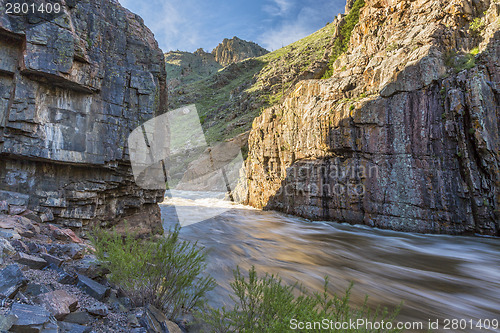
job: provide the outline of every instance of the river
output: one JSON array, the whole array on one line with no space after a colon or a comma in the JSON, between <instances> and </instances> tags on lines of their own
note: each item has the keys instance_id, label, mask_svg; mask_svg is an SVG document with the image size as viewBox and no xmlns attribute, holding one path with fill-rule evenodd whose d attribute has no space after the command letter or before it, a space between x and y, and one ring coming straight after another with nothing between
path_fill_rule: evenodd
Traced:
<instances>
[{"instance_id":1,"label":"river","mask_svg":"<svg viewBox=\"0 0 500 333\"><path fill-rule=\"evenodd\" d=\"M207 216L214 210L228 210L220 215L202 222L183 227L181 231L181 238L199 243L208 249L208 272L217 280L218 286L210 295L210 304L214 306L231 305L229 283L233 276L232 270L237 266L247 271L253 264L259 272L267 272L280 275L284 281L291 283L298 281L311 290L322 290L324 276L328 275L331 281L330 292L342 294L352 281L354 285L351 299L353 304L362 305L365 295L369 295L369 306L381 305L393 308L403 301L403 305L398 321L420 321L428 325L428 320L463 319L471 320L500 319L500 239L480 237L462 237L443 235L427 235L397 232L331 222L312 222L308 220L271 211L263 211L217 199L204 199L187 193L181 198L170 198L161 206L164 225L167 229L177 223L174 207L182 208L195 221ZM488 332L483 330L469 328L464 330L450 330L446 332Z\"/></svg>"}]
</instances>

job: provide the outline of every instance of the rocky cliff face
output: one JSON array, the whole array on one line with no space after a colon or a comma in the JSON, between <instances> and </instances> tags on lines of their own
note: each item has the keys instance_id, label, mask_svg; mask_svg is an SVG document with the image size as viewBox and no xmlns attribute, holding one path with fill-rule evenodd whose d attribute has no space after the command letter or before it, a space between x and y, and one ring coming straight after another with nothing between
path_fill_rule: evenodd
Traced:
<instances>
[{"instance_id":1,"label":"rocky cliff face","mask_svg":"<svg viewBox=\"0 0 500 333\"><path fill-rule=\"evenodd\" d=\"M248 180L240 188L240 199L254 206L275 209L309 218L341 221L405 231L460 234L473 233L500 235L500 90L499 54L500 50L500 3L495 1L435 0L414 1L396 0L367 0L351 36L347 52L334 62L332 78L325 80L307 80L296 83L281 104L267 109L254 121L249 140L249 154L246 171ZM338 20L339 28L344 23L342 15Z\"/></svg>"},{"instance_id":2,"label":"rocky cliff face","mask_svg":"<svg viewBox=\"0 0 500 333\"><path fill-rule=\"evenodd\" d=\"M166 79L163 55L150 31L145 27L141 18L125 9L114 0L67 1L63 5L63 14L49 20L35 17L6 15L4 5L0 2L0 197L15 205L26 205L35 212L52 211L57 222L75 228L87 227L92 223L115 223L126 218L132 224L139 219L147 229L161 229L158 203L163 197L163 192L142 190L134 184L126 144L129 133L141 123L166 110Z\"/></svg>"},{"instance_id":3,"label":"rocky cliff face","mask_svg":"<svg viewBox=\"0 0 500 333\"><path fill-rule=\"evenodd\" d=\"M216 61L223 66L226 66L233 63L249 58L258 57L264 55L269 52L263 48L255 43L246 41L238 38L236 36L231 39L225 39L211 52L214 56Z\"/></svg>"}]
</instances>

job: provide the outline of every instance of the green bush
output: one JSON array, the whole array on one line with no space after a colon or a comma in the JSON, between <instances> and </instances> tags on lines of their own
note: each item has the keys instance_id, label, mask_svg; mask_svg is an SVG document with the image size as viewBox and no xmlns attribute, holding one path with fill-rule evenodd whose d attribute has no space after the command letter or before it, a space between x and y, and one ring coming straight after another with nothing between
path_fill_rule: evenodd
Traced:
<instances>
[{"instance_id":1,"label":"green bush","mask_svg":"<svg viewBox=\"0 0 500 333\"><path fill-rule=\"evenodd\" d=\"M215 280L209 276L200 277L206 266L206 251L195 243L179 240L179 228L176 228L165 236L152 241L138 239L131 234L122 236L114 231L95 230L92 241L96 251L96 256L110 271L110 281L123 289L132 300L135 306L143 306L147 304L152 304L163 311L171 319L177 317L183 309L187 311L201 307L204 302L205 294L215 287Z\"/></svg>"},{"instance_id":2,"label":"green bush","mask_svg":"<svg viewBox=\"0 0 500 333\"><path fill-rule=\"evenodd\" d=\"M205 115L203 115L199 117L200 119L200 123L203 125L205 122L207 117L206 113Z\"/></svg>"},{"instance_id":3,"label":"green bush","mask_svg":"<svg viewBox=\"0 0 500 333\"><path fill-rule=\"evenodd\" d=\"M359 21L360 10L365 4L365 0L356 0L353 5L353 6L345 18L345 22L340 31L340 37L335 40L331 57L329 62L327 71L325 73L322 78L324 79L329 78L333 75L333 64L338 58L342 54L347 51L352 32L354 28Z\"/></svg>"},{"instance_id":4,"label":"green bush","mask_svg":"<svg viewBox=\"0 0 500 333\"><path fill-rule=\"evenodd\" d=\"M485 25L485 24L481 18L478 17L474 19L470 25L470 28L473 32L478 33L479 33L484 29Z\"/></svg>"},{"instance_id":5,"label":"green bush","mask_svg":"<svg viewBox=\"0 0 500 333\"><path fill-rule=\"evenodd\" d=\"M320 322L325 319L335 322L349 322L349 320L366 319L373 322L382 320L393 321L399 310L391 314L386 310L376 310L373 314L368 308L365 301L364 305L358 309L351 308L349 301L352 284L342 297L328 295L328 278L325 277L324 292L310 294L301 286L297 284L289 286L285 285L279 277L267 274L259 279L254 267L249 272L248 280L238 269L234 272L234 280L231 284L234 294L233 300L236 304L232 310L210 308L205 312L199 313L199 317L209 326L211 332L223 333L230 332L252 333L257 332L279 333L292 331L291 326L291 320L297 320L297 322ZM400 332L397 330L334 330L329 332Z\"/></svg>"},{"instance_id":6,"label":"green bush","mask_svg":"<svg viewBox=\"0 0 500 333\"><path fill-rule=\"evenodd\" d=\"M474 68L476 65L476 58L475 60L476 49L474 49L469 53L460 53L453 50L447 51L444 55L445 66L455 69L453 70L457 73L463 70Z\"/></svg>"}]
</instances>

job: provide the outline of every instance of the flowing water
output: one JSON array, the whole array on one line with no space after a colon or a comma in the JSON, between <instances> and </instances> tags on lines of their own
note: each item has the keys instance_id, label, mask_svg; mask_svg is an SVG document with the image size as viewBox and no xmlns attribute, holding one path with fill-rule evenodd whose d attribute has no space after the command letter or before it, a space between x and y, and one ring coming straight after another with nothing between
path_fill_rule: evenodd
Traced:
<instances>
[{"instance_id":1,"label":"flowing water","mask_svg":"<svg viewBox=\"0 0 500 333\"><path fill-rule=\"evenodd\" d=\"M246 271L253 265L260 272L278 273L286 282L292 283L298 281L311 290L322 290L324 276L328 275L331 281L330 292L342 293L353 281L352 302L359 305L363 303L365 295L369 295L369 306L381 305L393 308L403 301L403 305L398 321L422 321L427 326L428 320L440 319L440 325L447 319L471 319L475 322L481 319L500 319L500 239L479 237L461 237L441 235L426 235L396 232L330 222L311 222L305 219L270 211L262 211L216 199L202 198L187 194L180 198L169 198L162 206L162 215L166 229L176 223L174 205L188 211L194 222L206 217L213 211L228 210L220 215L202 222L183 227L180 234L183 239L195 241L209 249L208 271L217 281L219 285L210 295L210 303L214 306L231 305L229 284L233 276L232 270L237 266ZM450 329L445 332L496 332L500 330L468 329Z\"/></svg>"}]
</instances>

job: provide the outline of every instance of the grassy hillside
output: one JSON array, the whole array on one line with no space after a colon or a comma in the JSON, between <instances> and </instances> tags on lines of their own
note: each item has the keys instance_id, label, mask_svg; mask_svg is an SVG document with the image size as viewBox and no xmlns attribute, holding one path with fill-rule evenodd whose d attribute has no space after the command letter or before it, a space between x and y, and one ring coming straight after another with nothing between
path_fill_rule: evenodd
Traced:
<instances>
[{"instance_id":1,"label":"grassy hillside","mask_svg":"<svg viewBox=\"0 0 500 333\"><path fill-rule=\"evenodd\" d=\"M316 32L292 44L260 57L249 59L228 66L207 78L186 84L174 95L170 97L169 106L172 109L188 104L196 104L208 142L212 143L233 137L250 129L253 119L260 114L261 110L278 102L292 85L301 79L316 78L321 78L327 68L328 62L328 51L331 47L336 24L332 22Z\"/></svg>"},{"instance_id":2,"label":"grassy hillside","mask_svg":"<svg viewBox=\"0 0 500 333\"><path fill-rule=\"evenodd\" d=\"M207 76L215 73L223 67L216 62L212 55L208 53L202 54L177 51L172 51L166 54L165 53L167 76L169 78L177 78L182 76L187 81L197 81Z\"/></svg>"},{"instance_id":3,"label":"grassy hillside","mask_svg":"<svg viewBox=\"0 0 500 333\"><path fill-rule=\"evenodd\" d=\"M223 66L216 62L213 55L200 49L193 53L180 51L172 51L165 54L165 62L170 96L183 86L187 84L201 80L219 71Z\"/></svg>"}]
</instances>

